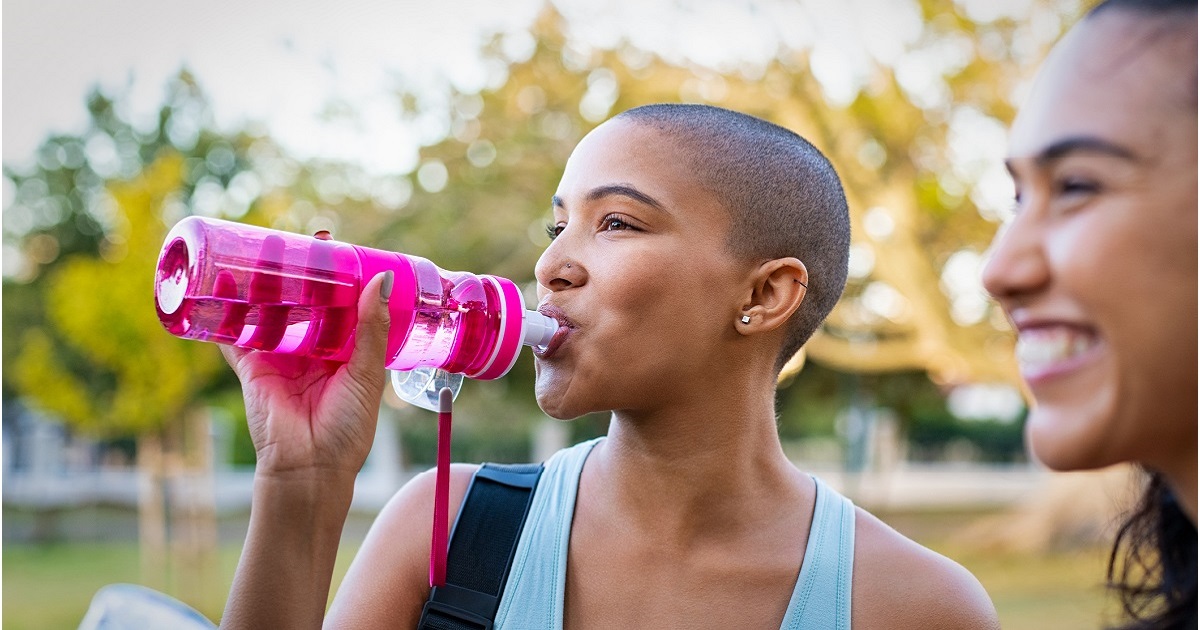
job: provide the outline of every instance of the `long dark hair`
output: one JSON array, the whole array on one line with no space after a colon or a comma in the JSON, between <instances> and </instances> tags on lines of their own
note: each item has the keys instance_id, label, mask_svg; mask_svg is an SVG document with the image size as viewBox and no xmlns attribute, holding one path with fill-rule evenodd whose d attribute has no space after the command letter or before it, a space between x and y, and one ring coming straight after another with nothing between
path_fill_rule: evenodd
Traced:
<instances>
[{"instance_id":1,"label":"long dark hair","mask_svg":"<svg viewBox=\"0 0 1200 630\"><path fill-rule=\"evenodd\" d=\"M1109 560L1108 573L1109 588L1117 593L1127 620L1120 630L1197 629L1197 528L1185 513L1162 474L1149 471L1147 485L1140 501L1120 528Z\"/></svg>"}]
</instances>

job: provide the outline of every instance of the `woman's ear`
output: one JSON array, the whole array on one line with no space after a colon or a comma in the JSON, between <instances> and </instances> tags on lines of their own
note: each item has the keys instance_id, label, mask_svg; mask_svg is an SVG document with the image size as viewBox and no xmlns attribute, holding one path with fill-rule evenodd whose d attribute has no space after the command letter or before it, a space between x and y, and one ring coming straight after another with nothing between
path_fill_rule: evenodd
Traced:
<instances>
[{"instance_id":1,"label":"woman's ear","mask_svg":"<svg viewBox=\"0 0 1200 630\"><path fill-rule=\"evenodd\" d=\"M807 268L799 259L791 257L765 261L754 273L752 279L751 292L738 317L737 329L745 334L775 330L789 320L802 303L807 293L808 275Z\"/></svg>"}]
</instances>

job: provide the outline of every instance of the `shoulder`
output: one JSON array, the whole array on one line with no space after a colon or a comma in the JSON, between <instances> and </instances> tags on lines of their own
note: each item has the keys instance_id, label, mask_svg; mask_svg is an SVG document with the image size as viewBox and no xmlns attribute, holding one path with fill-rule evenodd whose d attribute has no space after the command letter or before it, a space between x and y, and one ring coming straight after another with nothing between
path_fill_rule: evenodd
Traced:
<instances>
[{"instance_id":1,"label":"shoulder","mask_svg":"<svg viewBox=\"0 0 1200 630\"><path fill-rule=\"evenodd\" d=\"M433 501L436 482L435 471L429 470L415 476L394 495L376 518L349 568L330 609L327 622L335 627L375 628L416 627L422 608L429 595L428 572L432 531ZM451 467L448 515L452 518L456 515L478 466L454 463Z\"/></svg>"},{"instance_id":2,"label":"shoulder","mask_svg":"<svg viewBox=\"0 0 1200 630\"><path fill-rule=\"evenodd\" d=\"M856 507L855 555L853 575L852 626L866 628L907 628L931 630L976 629L996 629L1000 627L994 606L979 581L961 565L908 539L866 511Z\"/></svg>"},{"instance_id":3,"label":"shoulder","mask_svg":"<svg viewBox=\"0 0 1200 630\"><path fill-rule=\"evenodd\" d=\"M436 482L436 471L431 469L416 475L401 487L383 508L373 524L364 546L372 542L371 538L386 534L405 534L404 538L412 538L414 528L421 528L421 533L432 533L433 502ZM474 464L451 464L450 472L449 514L457 514L457 510L464 498L471 481L479 466ZM429 539L424 539L422 544L428 549Z\"/></svg>"}]
</instances>

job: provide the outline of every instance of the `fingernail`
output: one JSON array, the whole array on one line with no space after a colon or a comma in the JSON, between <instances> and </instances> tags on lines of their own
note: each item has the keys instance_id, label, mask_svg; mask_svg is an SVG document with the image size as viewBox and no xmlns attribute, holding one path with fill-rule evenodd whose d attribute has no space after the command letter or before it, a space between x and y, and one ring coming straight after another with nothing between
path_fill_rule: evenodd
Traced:
<instances>
[{"instance_id":1,"label":"fingernail","mask_svg":"<svg viewBox=\"0 0 1200 630\"><path fill-rule=\"evenodd\" d=\"M332 234L327 230L320 230L314 234L314 238L321 240L332 240Z\"/></svg>"},{"instance_id":2,"label":"fingernail","mask_svg":"<svg viewBox=\"0 0 1200 630\"><path fill-rule=\"evenodd\" d=\"M393 289L394 277L394 272L390 270L384 272L384 277L380 287L380 297L382 301L387 302L390 298Z\"/></svg>"}]
</instances>

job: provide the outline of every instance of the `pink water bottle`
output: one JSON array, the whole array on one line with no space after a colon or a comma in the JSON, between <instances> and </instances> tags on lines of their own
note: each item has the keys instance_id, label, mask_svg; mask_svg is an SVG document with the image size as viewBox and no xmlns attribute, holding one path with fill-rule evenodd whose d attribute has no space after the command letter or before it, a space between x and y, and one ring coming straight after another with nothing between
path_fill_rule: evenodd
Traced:
<instances>
[{"instance_id":1,"label":"pink water bottle","mask_svg":"<svg viewBox=\"0 0 1200 630\"><path fill-rule=\"evenodd\" d=\"M436 394L449 374L485 380L500 378L512 368L522 345L546 345L558 327L556 320L525 309L522 294L511 280L495 276L445 271L423 258L194 215L178 222L167 235L159 258L155 282L156 309L163 326L176 336L280 353L346 362L352 349L360 289L372 276L390 269L395 275L389 306L391 320L385 368L413 373L393 381L402 395L400 383L431 396L421 406L436 405ZM416 385L407 377L422 374Z\"/></svg>"}]
</instances>

